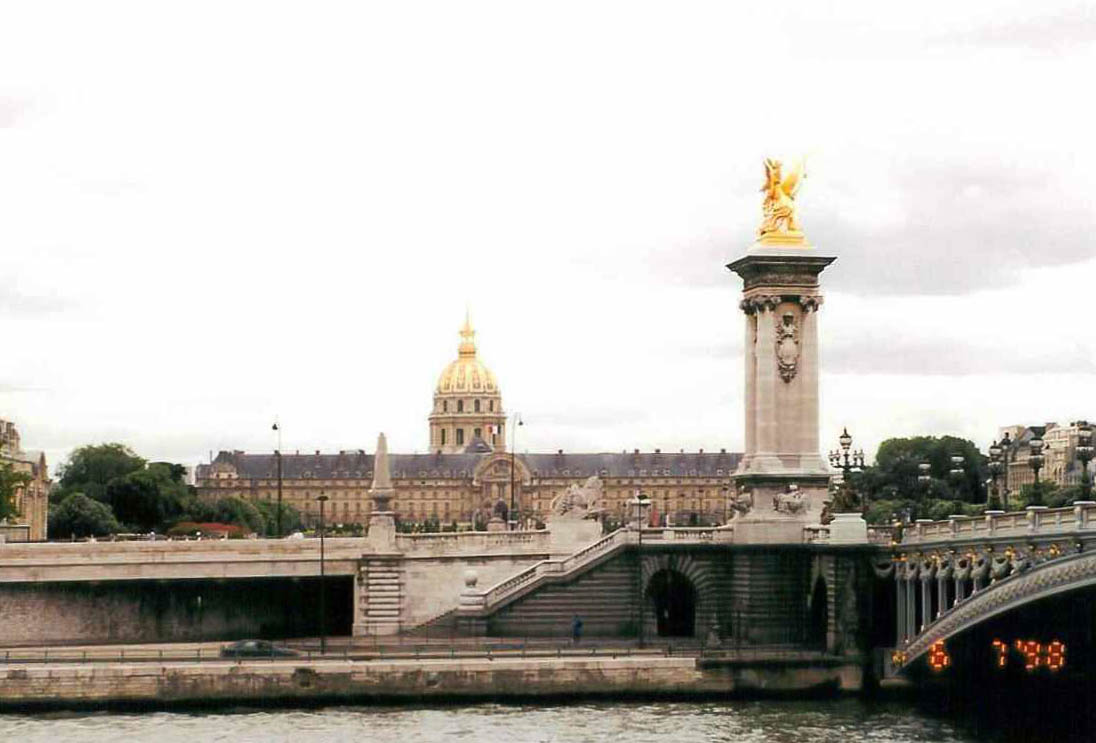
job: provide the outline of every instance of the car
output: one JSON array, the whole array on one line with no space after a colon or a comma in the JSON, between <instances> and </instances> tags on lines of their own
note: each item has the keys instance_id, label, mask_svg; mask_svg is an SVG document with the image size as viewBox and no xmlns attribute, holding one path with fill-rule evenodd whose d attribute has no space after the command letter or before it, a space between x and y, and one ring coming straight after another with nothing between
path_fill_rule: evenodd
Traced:
<instances>
[{"instance_id":1,"label":"car","mask_svg":"<svg viewBox=\"0 0 1096 743\"><path fill-rule=\"evenodd\" d=\"M264 640L246 639L220 647L220 656L228 658L251 658L290 657L299 655L298 651Z\"/></svg>"}]
</instances>

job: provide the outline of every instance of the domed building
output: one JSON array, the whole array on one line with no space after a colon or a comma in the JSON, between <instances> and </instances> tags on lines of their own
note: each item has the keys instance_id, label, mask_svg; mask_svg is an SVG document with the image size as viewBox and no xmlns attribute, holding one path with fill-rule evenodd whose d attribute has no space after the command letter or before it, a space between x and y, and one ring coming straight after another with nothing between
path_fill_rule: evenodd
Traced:
<instances>
[{"instance_id":1,"label":"domed building","mask_svg":"<svg viewBox=\"0 0 1096 743\"><path fill-rule=\"evenodd\" d=\"M432 412L429 417L429 438L431 451L437 453L482 453L505 450L505 419L499 387L494 375L478 357L475 342L475 333L467 316L460 332L461 339L456 359L448 364L439 377L434 393Z\"/></svg>"},{"instance_id":2,"label":"domed building","mask_svg":"<svg viewBox=\"0 0 1096 743\"><path fill-rule=\"evenodd\" d=\"M573 485L580 485L595 475L602 481L605 517L618 525L628 519L628 504L638 490L651 497L655 518L678 524L724 523L729 518L731 479L741 455L724 450L687 452L631 451L588 453L555 452L514 454L506 450L506 415L497 378L477 356L475 332L466 316L455 359L446 366L438 378L428 419L429 449L416 453L388 454L394 491L391 506L400 524L482 528L501 505L524 525L546 520L552 501ZM327 518L334 524L368 524L372 503L369 496L375 456L360 448L335 452L249 453L225 450L195 471L198 496L214 501L229 495L272 502L281 490L284 500L300 511L306 524L316 524L319 515L318 496L325 496Z\"/></svg>"}]
</instances>

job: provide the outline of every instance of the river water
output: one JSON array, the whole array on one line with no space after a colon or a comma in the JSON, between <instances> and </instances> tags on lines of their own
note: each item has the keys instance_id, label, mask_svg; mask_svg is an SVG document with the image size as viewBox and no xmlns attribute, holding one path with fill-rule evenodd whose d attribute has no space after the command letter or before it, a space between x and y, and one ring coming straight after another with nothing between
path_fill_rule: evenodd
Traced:
<instances>
[{"instance_id":1,"label":"river water","mask_svg":"<svg viewBox=\"0 0 1096 743\"><path fill-rule=\"evenodd\" d=\"M620 703L581 703L562 705L511 705L485 704L431 708L362 706L295 710L239 709L218 712L58 713L27 715L0 715L0 741L35 743L39 741L154 741L161 743L212 741L285 741L295 743L346 741L378 743L429 743L436 741L504 742L609 741L680 743L695 741L733 741L737 743L852 743L862 741L897 743L928 741L939 743L999 739L963 730L954 722L923 713L907 702L866 703L852 698L843 700Z\"/></svg>"}]
</instances>

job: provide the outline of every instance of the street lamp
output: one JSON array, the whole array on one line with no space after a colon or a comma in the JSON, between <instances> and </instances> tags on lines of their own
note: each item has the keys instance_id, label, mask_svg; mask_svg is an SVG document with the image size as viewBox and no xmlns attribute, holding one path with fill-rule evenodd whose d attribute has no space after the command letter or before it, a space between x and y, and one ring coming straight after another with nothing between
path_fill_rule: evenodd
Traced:
<instances>
[{"instance_id":1,"label":"street lamp","mask_svg":"<svg viewBox=\"0 0 1096 743\"><path fill-rule=\"evenodd\" d=\"M646 508L650 503L650 499L640 491L636 489L634 497L630 502L633 508L637 533L637 604L637 643L640 648L644 647L643 610L642 546L643 526L643 517L646 512Z\"/></svg>"},{"instance_id":2,"label":"street lamp","mask_svg":"<svg viewBox=\"0 0 1096 743\"><path fill-rule=\"evenodd\" d=\"M1031 505L1042 505L1042 499L1039 475L1040 470L1044 464L1045 458L1043 453L1044 446L1044 442L1040 435L1036 434L1034 438L1029 441L1029 453L1028 463L1034 473L1034 486L1033 499Z\"/></svg>"},{"instance_id":3,"label":"street lamp","mask_svg":"<svg viewBox=\"0 0 1096 743\"><path fill-rule=\"evenodd\" d=\"M1089 500L1092 488L1092 481L1088 473L1088 463L1094 457L1093 436L1092 425L1083 419L1075 424L1078 428L1078 443L1076 449L1076 454L1082 465L1081 483L1083 500Z\"/></svg>"},{"instance_id":4,"label":"street lamp","mask_svg":"<svg viewBox=\"0 0 1096 743\"><path fill-rule=\"evenodd\" d=\"M282 447L280 426L276 419L272 429L277 432L277 447L275 450L275 454L277 485L277 506L276 517L275 538L282 538L282 511L283 483L282 456L281 451Z\"/></svg>"},{"instance_id":5,"label":"street lamp","mask_svg":"<svg viewBox=\"0 0 1096 743\"><path fill-rule=\"evenodd\" d=\"M320 645L321 655L326 653L326 628L325 575L325 504L330 498L322 493L316 498L320 505L320 599L319 603L320 609Z\"/></svg>"},{"instance_id":6,"label":"street lamp","mask_svg":"<svg viewBox=\"0 0 1096 743\"><path fill-rule=\"evenodd\" d=\"M995 439L989 447L990 461L988 465L992 483L991 490L987 498L987 510L1000 510L1002 505L998 488L998 478L1005 468L1001 459L1002 453L1002 446Z\"/></svg>"},{"instance_id":7,"label":"street lamp","mask_svg":"<svg viewBox=\"0 0 1096 743\"><path fill-rule=\"evenodd\" d=\"M508 514L509 527L512 531L516 525L516 520L514 516L515 502L515 498L516 446L516 428L524 425L520 413L516 412L511 417L511 451L510 492L510 502Z\"/></svg>"},{"instance_id":8,"label":"street lamp","mask_svg":"<svg viewBox=\"0 0 1096 743\"><path fill-rule=\"evenodd\" d=\"M949 475L954 487L958 490L964 475L964 460L963 455L955 454L950 457L951 467L949 471Z\"/></svg>"},{"instance_id":9,"label":"street lamp","mask_svg":"<svg viewBox=\"0 0 1096 743\"><path fill-rule=\"evenodd\" d=\"M850 490L852 486L850 474L859 473L863 467L865 459L863 450L851 450L853 438L844 427L843 432L839 438L840 449L830 451L829 458L831 466L840 469L843 473L839 484ZM865 493L862 504L863 511L867 510L867 498Z\"/></svg>"}]
</instances>

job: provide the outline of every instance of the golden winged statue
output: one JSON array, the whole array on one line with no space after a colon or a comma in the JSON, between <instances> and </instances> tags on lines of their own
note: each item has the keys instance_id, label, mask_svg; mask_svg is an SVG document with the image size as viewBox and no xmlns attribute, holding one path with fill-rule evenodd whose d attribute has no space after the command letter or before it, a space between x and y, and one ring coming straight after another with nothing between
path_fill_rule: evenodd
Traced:
<instances>
[{"instance_id":1,"label":"golden winged statue","mask_svg":"<svg viewBox=\"0 0 1096 743\"><path fill-rule=\"evenodd\" d=\"M803 237L801 228L796 212L795 198L805 176L803 161L801 159L786 177L782 175L782 163L778 160L768 158L764 161L765 171L765 182L761 190L765 195L763 203L763 218L757 234L762 238L769 237L785 238L795 241L802 241Z\"/></svg>"}]
</instances>

